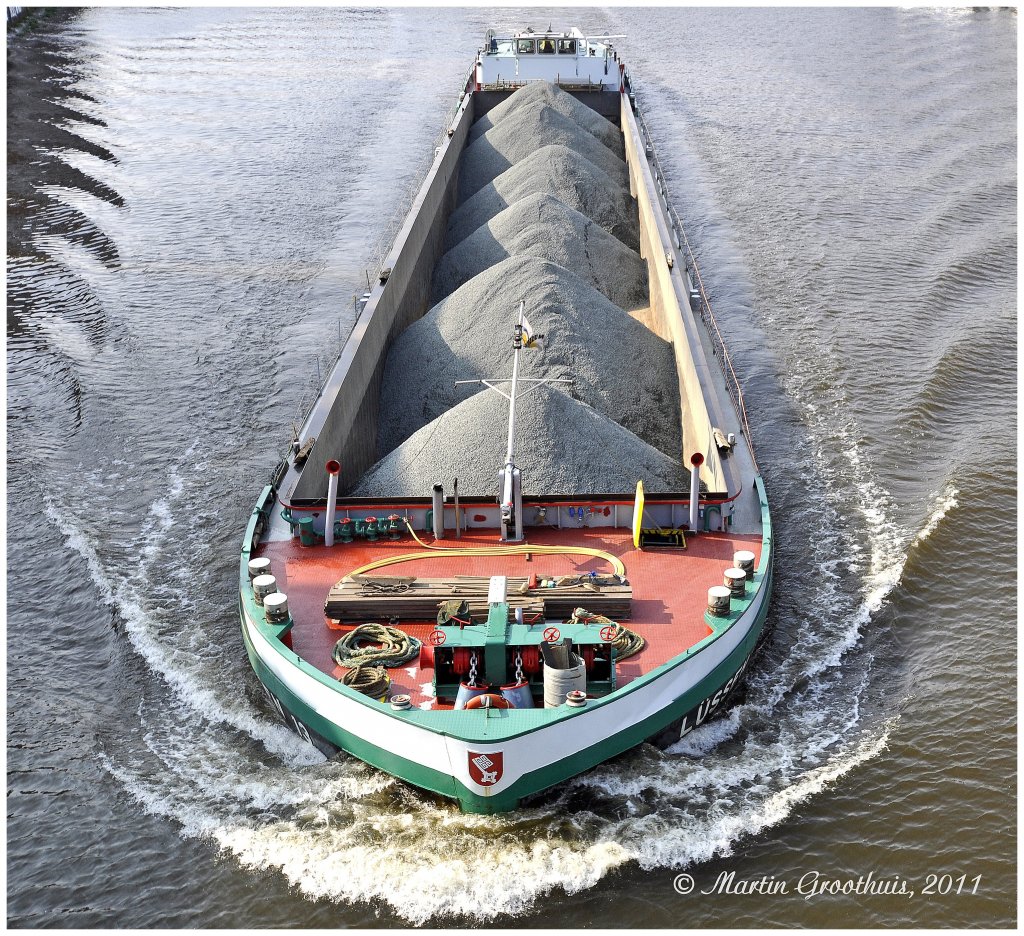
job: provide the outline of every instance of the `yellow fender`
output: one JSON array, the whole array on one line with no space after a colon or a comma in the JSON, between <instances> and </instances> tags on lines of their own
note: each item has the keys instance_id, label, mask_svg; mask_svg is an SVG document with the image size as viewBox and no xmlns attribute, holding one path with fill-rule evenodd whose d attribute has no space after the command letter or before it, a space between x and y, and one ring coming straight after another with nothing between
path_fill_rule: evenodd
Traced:
<instances>
[{"instance_id":1,"label":"yellow fender","mask_svg":"<svg viewBox=\"0 0 1024 936\"><path fill-rule=\"evenodd\" d=\"M637 481L633 519L633 543L635 548L639 550L641 547L641 541L642 521L645 499L644 490L642 481Z\"/></svg>"}]
</instances>

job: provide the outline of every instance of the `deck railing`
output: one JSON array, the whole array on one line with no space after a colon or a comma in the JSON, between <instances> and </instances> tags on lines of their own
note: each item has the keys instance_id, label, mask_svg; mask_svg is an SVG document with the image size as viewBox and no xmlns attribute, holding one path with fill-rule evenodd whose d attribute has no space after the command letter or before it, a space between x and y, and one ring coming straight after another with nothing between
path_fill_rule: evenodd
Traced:
<instances>
[{"instance_id":1,"label":"deck railing","mask_svg":"<svg viewBox=\"0 0 1024 936\"><path fill-rule=\"evenodd\" d=\"M651 165L661 201L669 217L678 249L685 251L684 259L691 300L697 299L697 310L711 339L713 351L725 378L726 385L737 411L755 468L759 471L743 395L731 358L715 317L692 249L681 221L669 195L664 171L657 153L652 136L640 110L634 101L634 113L645 144L647 158Z\"/></svg>"}]
</instances>

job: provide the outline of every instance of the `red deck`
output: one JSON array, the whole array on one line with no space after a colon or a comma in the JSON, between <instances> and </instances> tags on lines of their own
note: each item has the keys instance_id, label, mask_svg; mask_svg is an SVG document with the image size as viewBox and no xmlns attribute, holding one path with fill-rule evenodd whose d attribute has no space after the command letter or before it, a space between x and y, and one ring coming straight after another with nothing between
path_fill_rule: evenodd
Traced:
<instances>
[{"instance_id":1,"label":"red deck","mask_svg":"<svg viewBox=\"0 0 1024 936\"><path fill-rule=\"evenodd\" d=\"M723 583L723 572L731 563L734 550L749 549L760 559L761 537L706 533L688 540L686 549L635 550L629 531L608 529L530 529L527 542L536 545L577 546L599 549L621 558L633 589L632 618L624 624L645 638L644 650L617 666L617 679L620 686L656 667L704 638L710 632L704 621L708 587ZM332 546L302 547L297 540L263 543L256 554L268 557L281 591L286 592L295 624L291 635L295 652L325 673L337 678L345 671L332 660L333 645L351 625L332 626L324 616L324 602L332 585L356 568L391 555L422 551L424 558L384 568L380 574L443 577L471 575L545 576L609 570L607 562L594 557L565 555L454 557L435 557L405 536L397 542L384 539L374 543L363 541ZM416 706L428 703L432 671L420 672L414 661L407 667L389 671L396 691L408 693ZM474 533L443 541L444 547L499 546L493 530L485 535ZM404 631L422 640L435 627L433 622L400 625Z\"/></svg>"}]
</instances>

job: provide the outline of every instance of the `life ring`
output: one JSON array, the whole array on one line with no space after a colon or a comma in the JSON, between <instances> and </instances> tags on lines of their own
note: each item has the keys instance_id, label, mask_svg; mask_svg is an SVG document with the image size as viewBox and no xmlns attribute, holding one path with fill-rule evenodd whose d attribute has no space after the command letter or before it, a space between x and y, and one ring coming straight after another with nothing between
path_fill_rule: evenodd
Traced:
<instances>
[{"instance_id":1,"label":"life ring","mask_svg":"<svg viewBox=\"0 0 1024 936\"><path fill-rule=\"evenodd\" d=\"M465 709L493 708L500 709L508 709L512 707L512 703L501 695L492 693L485 693L472 698L465 704Z\"/></svg>"}]
</instances>

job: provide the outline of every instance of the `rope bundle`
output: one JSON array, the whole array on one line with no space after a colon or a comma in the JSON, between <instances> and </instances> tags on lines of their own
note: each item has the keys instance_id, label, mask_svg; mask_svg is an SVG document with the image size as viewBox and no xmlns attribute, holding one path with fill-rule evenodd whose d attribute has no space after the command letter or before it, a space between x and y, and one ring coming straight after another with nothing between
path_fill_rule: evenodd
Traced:
<instances>
[{"instance_id":1,"label":"rope bundle","mask_svg":"<svg viewBox=\"0 0 1024 936\"><path fill-rule=\"evenodd\" d=\"M616 649L616 661L620 661L638 653L645 645L645 639L635 632L603 615L591 613L582 608L576 608L567 623L579 624L588 623L598 624L604 626L613 626L617 629L615 635L610 644Z\"/></svg>"},{"instance_id":2,"label":"rope bundle","mask_svg":"<svg viewBox=\"0 0 1024 936\"><path fill-rule=\"evenodd\" d=\"M387 667L396 667L416 657L420 653L421 642L402 631L396 628L378 624L364 624L357 627L338 641L332 652L333 659L340 666L348 668L364 667L372 664Z\"/></svg>"},{"instance_id":3,"label":"rope bundle","mask_svg":"<svg viewBox=\"0 0 1024 936\"><path fill-rule=\"evenodd\" d=\"M364 694L380 699L384 697L390 685L390 680L383 666L374 666L366 665L352 668L341 677L343 684Z\"/></svg>"},{"instance_id":4,"label":"rope bundle","mask_svg":"<svg viewBox=\"0 0 1024 936\"><path fill-rule=\"evenodd\" d=\"M637 653L645 647L645 640L638 634L625 627L621 624L617 624L617 631L612 643L616 650L616 660L620 661Z\"/></svg>"},{"instance_id":5,"label":"rope bundle","mask_svg":"<svg viewBox=\"0 0 1024 936\"><path fill-rule=\"evenodd\" d=\"M331 656L337 664L349 669L341 678L343 684L371 697L380 699L385 696L391 683L385 668L398 666L416 657L420 653L421 642L396 628L378 624L362 624L336 642Z\"/></svg>"}]
</instances>

